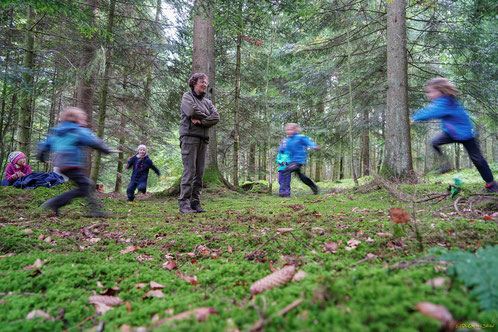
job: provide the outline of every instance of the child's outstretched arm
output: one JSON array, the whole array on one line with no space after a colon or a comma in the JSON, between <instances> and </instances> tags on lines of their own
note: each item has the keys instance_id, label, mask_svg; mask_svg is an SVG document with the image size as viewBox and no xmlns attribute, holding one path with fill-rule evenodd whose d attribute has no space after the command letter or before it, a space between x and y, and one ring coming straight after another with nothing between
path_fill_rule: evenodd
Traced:
<instances>
[{"instance_id":1,"label":"child's outstretched arm","mask_svg":"<svg viewBox=\"0 0 498 332\"><path fill-rule=\"evenodd\" d=\"M423 121L424 120L436 119L441 118L448 115L452 113L451 109L448 104L450 102L445 98L437 98L429 103L426 107L419 110L415 112L415 113L412 117L413 122Z\"/></svg>"}]
</instances>

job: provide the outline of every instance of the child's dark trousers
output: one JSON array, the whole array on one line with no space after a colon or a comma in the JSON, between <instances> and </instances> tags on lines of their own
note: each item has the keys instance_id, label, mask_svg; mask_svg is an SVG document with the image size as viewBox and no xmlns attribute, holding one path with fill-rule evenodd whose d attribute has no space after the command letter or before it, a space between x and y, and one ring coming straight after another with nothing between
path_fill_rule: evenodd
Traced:
<instances>
[{"instance_id":1,"label":"child's dark trousers","mask_svg":"<svg viewBox=\"0 0 498 332\"><path fill-rule=\"evenodd\" d=\"M290 197L290 193L291 189L290 185L291 181L291 173L284 173L283 171L279 171L279 176L278 180L280 185L279 192L279 196L282 197Z\"/></svg>"}]
</instances>

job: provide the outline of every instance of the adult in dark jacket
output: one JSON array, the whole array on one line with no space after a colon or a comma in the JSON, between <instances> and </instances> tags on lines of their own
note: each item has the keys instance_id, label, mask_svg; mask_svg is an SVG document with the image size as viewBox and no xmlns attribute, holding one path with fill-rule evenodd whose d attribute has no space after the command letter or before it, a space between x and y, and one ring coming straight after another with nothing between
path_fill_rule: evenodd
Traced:
<instances>
[{"instance_id":1,"label":"adult in dark jacket","mask_svg":"<svg viewBox=\"0 0 498 332\"><path fill-rule=\"evenodd\" d=\"M126 166L126 170L132 167L132 173L130 182L127 191L128 201L133 201L135 197L135 191L137 188L139 192L146 193L146 189L147 185L149 169L151 169L160 177L160 172L150 159L147 154L147 149L145 145L138 145L138 152L134 157L130 158Z\"/></svg>"},{"instance_id":2,"label":"adult in dark jacket","mask_svg":"<svg viewBox=\"0 0 498 332\"><path fill-rule=\"evenodd\" d=\"M182 98L180 127L179 131L180 137L180 144L183 167L183 173L180 186L179 209L181 213L185 213L206 212L201 207L200 200L207 148L209 140L209 128L217 124L219 120L219 114L211 101L205 97L206 91L208 84L207 75L200 73L195 73L190 78L188 83L191 91L185 92Z\"/></svg>"}]
</instances>

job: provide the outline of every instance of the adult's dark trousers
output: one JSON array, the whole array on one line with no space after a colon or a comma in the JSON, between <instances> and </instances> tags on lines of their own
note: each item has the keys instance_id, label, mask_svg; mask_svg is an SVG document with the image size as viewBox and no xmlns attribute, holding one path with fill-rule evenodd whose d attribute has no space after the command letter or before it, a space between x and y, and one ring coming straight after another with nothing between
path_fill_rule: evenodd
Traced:
<instances>
[{"instance_id":1,"label":"adult's dark trousers","mask_svg":"<svg viewBox=\"0 0 498 332\"><path fill-rule=\"evenodd\" d=\"M180 209L188 209L194 206L199 206L204 172L206 155L208 144L205 140L197 137L183 136L180 141L181 152L183 167L183 172L180 187L180 195L178 200Z\"/></svg>"},{"instance_id":2,"label":"adult's dark trousers","mask_svg":"<svg viewBox=\"0 0 498 332\"><path fill-rule=\"evenodd\" d=\"M301 181L308 186L314 191L318 188L317 187L315 183L309 178L300 171L302 164L297 163L293 162L288 165L283 171L281 171L282 175L290 174L294 171L298 176Z\"/></svg>"},{"instance_id":3,"label":"adult's dark trousers","mask_svg":"<svg viewBox=\"0 0 498 332\"><path fill-rule=\"evenodd\" d=\"M68 177L70 181L74 182L77 186L77 188L64 193L58 196L47 201L47 205L52 208L57 209L70 203L73 199L82 197L86 198L91 210L95 210L97 207L97 202L93 196L95 189L95 184L81 169L77 168L73 168L60 172L64 175Z\"/></svg>"},{"instance_id":4,"label":"adult's dark trousers","mask_svg":"<svg viewBox=\"0 0 498 332\"><path fill-rule=\"evenodd\" d=\"M452 139L448 134L443 132L439 135L433 138L431 142L432 147L433 147L438 155L443 158L443 153L440 146L443 145L453 143L458 143L463 144L470 158L475 166L479 172L481 176L486 183L490 183L494 180L493 175L489 166L486 160L483 156L475 139L466 140L462 141Z\"/></svg>"},{"instance_id":5,"label":"adult's dark trousers","mask_svg":"<svg viewBox=\"0 0 498 332\"><path fill-rule=\"evenodd\" d=\"M129 200L133 200L135 196L135 191L137 188L139 192L146 193L146 190L147 182L143 182L131 181L127 189L127 196Z\"/></svg>"},{"instance_id":6,"label":"adult's dark trousers","mask_svg":"<svg viewBox=\"0 0 498 332\"><path fill-rule=\"evenodd\" d=\"M280 185L279 190L279 196L282 197L290 197L291 187L290 188L291 180L291 173L285 173L284 175L283 171L279 171L279 176L278 180Z\"/></svg>"}]
</instances>

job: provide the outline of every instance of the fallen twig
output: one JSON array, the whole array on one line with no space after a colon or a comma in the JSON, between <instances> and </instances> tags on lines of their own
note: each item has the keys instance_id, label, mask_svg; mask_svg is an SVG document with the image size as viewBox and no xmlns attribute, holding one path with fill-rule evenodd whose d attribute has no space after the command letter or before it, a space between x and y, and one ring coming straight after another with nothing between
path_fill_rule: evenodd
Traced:
<instances>
[{"instance_id":1,"label":"fallen twig","mask_svg":"<svg viewBox=\"0 0 498 332\"><path fill-rule=\"evenodd\" d=\"M458 206L458 202L461 200L462 196L458 197L454 202L453 205L456 212L460 215L461 215L463 214L459 211Z\"/></svg>"},{"instance_id":2,"label":"fallen twig","mask_svg":"<svg viewBox=\"0 0 498 332\"><path fill-rule=\"evenodd\" d=\"M295 308L301 303L303 302L303 299L297 299L287 306L279 311L278 314L280 315L284 315L290 311Z\"/></svg>"}]
</instances>

